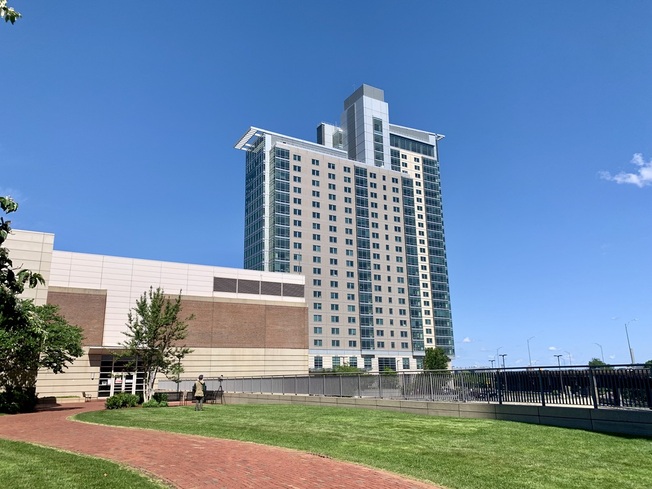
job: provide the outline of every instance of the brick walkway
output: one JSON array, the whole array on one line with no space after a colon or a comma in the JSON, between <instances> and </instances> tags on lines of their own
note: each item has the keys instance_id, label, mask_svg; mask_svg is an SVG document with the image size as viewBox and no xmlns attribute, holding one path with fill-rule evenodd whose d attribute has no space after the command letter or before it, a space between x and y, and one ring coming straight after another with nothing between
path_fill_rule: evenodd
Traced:
<instances>
[{"instance_id":1,"label":"brick walkway","mask_svg":"<svg viewBox=\"0 0 652 489\"><path fill-rule=\"evenodd\" d=\"M191 488L212 487L233 489L248 488L267 488L320 489L330 488L419 489L433 489L435 486L407 479L388 473L292 450L242 442L138 429L109 427L70 421L68 417L84 411L104 409L103 402L65 405L41 412L0 417L0 438L29 442L100 457L143 470L179 488Z\"/></svg>"}]
</instances>

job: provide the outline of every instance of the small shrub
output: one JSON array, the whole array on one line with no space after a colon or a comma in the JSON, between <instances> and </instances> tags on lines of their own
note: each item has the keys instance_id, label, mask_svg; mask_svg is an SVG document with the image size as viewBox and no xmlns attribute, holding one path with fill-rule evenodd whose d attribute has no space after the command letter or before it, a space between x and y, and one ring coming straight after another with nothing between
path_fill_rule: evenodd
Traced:
<instances>
[{"instance_id":1,"label":"small shrub","mask_svg":"<svg viewBox=\"0 0 652 489\"><path fill-rule=\"evenodd\" d=\"M106 409L118 409L130 407L134 407L138 404L140 397L136 395L125 393L120 393L110 397L106 400L105 405Z\"/></svg>"},{"instance_id":2,"label":"small shrub","mask_svg":"<svg viewBox=\"0 0 652 489\"><path fill-rule=\"evenodd\" d=\"M155 392L152 397L157 403L160 403L165 402L167 405L168 398L168 394L163 392Z\"/></svg>"},{"instance_id":3,"label":"small shrub","mask_svg":"<svg viewBox=\"0 0 652 489\"><path fill-rule=\"evenodd\" d=\"M0 392L0 412L9 414L13 414L26 412L30 412L34 410L37 402L37 398L35 394L35 388L30 388L26 390L12 390Z\"/></svg>"},{"instance_id":4,"label":"small shrub","mask_svg":"<svg viewBox=\"0 0 652 489\"><path fill-rule=\"evenodd\" d=\"M151 400L143 403L142 406L144 408L168 407L168 402L164 400L160 401L160 402L153 398Z\"/></svg>"}]
</instances>

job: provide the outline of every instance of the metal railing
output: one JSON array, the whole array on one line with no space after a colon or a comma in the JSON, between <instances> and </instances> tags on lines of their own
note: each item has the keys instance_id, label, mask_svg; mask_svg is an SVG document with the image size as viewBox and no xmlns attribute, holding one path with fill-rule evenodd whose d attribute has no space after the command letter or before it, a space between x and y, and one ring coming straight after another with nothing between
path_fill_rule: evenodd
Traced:
<instances>
[{"instance_id":1,"label":"metal railing","mask_svg":"<svg viewBox=\"0 0 652 489\"><path fill-rule=\"evenodd\" d=\"M447 402L475 402L532 404L536 405L581 406L652 409L652 368L641 365L618 365L620 366L561 368L557 367L455 370L389 373L315 373L300 375L225 378L221 382L225 392L346 397L360 397ZM182 391L191 389L193 380L182 380L178 388L173 381L159 381L159 390ZM218 388L219 379L205 379L209 390Z\"/></svg>"}]
</instances>

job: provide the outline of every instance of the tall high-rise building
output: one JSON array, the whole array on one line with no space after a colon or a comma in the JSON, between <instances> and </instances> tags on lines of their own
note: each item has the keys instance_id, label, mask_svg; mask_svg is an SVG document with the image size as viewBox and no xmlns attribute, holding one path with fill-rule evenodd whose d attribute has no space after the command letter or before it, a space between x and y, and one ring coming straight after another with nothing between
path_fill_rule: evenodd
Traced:
<instances>
[{"instance_id":1,"label":"tall high-rise building","mask_svg":"<svg viewBox=\"0 0 652 489\"><path fill-rule=\"evenodd\" d=\"M310 366L316 369L347 365L374 370L404 370L421 368L426 348L439 346L452 356L454 349L439 170L438 144L443 135L391 124L383 91L365 84L345 100L340 126L322 123L318 126L316 143L254 127L250 128L234 146L246 152L245 228L245 269L304 274L306 278L306 301L309 307Z\"/></svg>"}]
</instances>

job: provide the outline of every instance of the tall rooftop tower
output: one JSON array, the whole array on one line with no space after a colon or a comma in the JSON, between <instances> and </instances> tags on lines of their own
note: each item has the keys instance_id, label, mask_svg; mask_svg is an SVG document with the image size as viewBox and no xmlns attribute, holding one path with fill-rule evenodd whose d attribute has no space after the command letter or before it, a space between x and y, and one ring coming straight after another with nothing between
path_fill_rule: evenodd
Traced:
<instances>
[{"instance_id":1,"label":"tall rooftop tower","mask_svg":"<svg viewBox=\"0 0 652 489\"><path fill-rule=\"evenodd\" d=\"M250 128L234 146L246 152L245 233L245 268L286 273L298 273L306 275L306 300L309 305L310 365L317 370L345 364L381 371L387 367L397 371L421 368L426 347L440 346L452 357L454 348L439 171L438 150L439 134L391 124L383 90L362 84L345 102L340 127L323 123L317 127L317 143L310 142L254 127Z\"/></svg>"}]
</instances>

